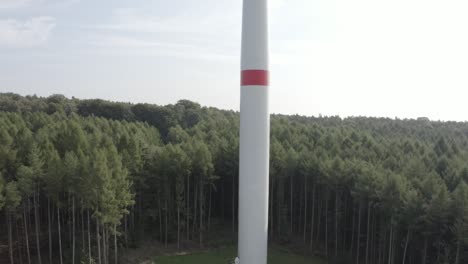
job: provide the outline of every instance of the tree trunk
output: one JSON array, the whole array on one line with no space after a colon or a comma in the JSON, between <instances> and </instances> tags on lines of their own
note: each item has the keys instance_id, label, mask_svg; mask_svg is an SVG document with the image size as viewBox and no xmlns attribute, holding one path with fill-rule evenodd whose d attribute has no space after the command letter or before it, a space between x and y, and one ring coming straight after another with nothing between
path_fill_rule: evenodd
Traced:
<instances>
[{"instance_id":1,"label":"tree trunk","mask_svg":"<svg viewBox=\"0 0 468 264\"><path fill-rule=\"evenodd\" d=\"M361 217L362 205L362 201L359 201L358 218L358 223L357 240L356 257L356 263L359 264L360 246L360 241Z\"/></svg>"},{"instance_id":2,"label":"tree trunk","mask_svg":"<svg viewBox=\"0 0 468 264\"><path fill-rule=\"evenodd\" d=\"M281 234L282 223L281 218L282 205L284 201L283 200L283 195L284 183L282 179L280 177L278 180L277 194L276 209L276 228L277 226L276 234L279 235Z\"/></svg>"},{"instance_id":3,"label":"tree trunk","mask_svg":"<svg viewBox=\"0 0 468 264\"><path fill-rule=\"evenodd\" d=\"M30 252L29 245L28 226L27 223L26 211L26 208L24 208L23 211L24 229L25 236L26 248L28 263L29 264L31 264Z\"/></svg>"},{"instance_id":4,"label":"tree trunk","mask_svg":"<svg viewBox=\"0 0 468 264\"><path fill-rule=\"evenodd\" d=\"M98 263L101 264L101 251L100 234L99 221L97 217L96 218L96 236L98 255Z\"/></svg>"},{"instance_id":5,"label":"tree trunk","mask_svg":"<svg viewBox=\"0 0 468 264\"><path fill-rule=\"evenodd\" d=\"M356 214L355 205L353 201L352 208L352 226L351 237L351 241L349 250L353 255L355 232L355 219Z\"/></svg>"},{"instance_id":6,"label":"tree trunk","mask_svg":"<svg viewBox=\"0 0 468 264\"><path fill-rule=\"evenodd\" d=\"M188 241L190 238L190 177L188 173L187 176L187 186L186 199L187 203L186 212L186 237Z\"/></svg>"},{"instance_id":7,"label":"tree trunk","mask_svg":"<svg viewBox=\"0 0 468 264\"><path fill-rule=\"evenodd\" d=\"M9 211L10 210L5 209L5 214L7 226L8 232L8 238L9 252L10 264L14 264L13 249L12 229L11 217Z\"/></svg>"},{"instance_id":8,"label":"tree trunk","mask_svg":"<svg viewBox=\"0 0 468 264\"><path fill-rule=\"evenodd\" d=\"M124 217L124 234L125 244L125 248L128 249L128 229L127 224L128 226L127 213Z\"/></svg>"},{"instance_id":9,"label":"tree trunk","mask_svg":"<svg viewBox=\"0 0 468 264\"><path fill-rule=\"evenodd\" d=\"M72 264L75 264L75 197L73 194L72 201Z\"/></svg>"},{"instance_id":10,"label":"tree trunk","mask_svg":"<svg viewBox=\"0 0 468 264\"><path fill-rule=\"evenodd\" d=\"M319 198L318 216L317 230L316 241L318 243L320 242L321 228L322 217L323 199L321 199L320 200L319 195L317 195L317 198Z\"/></svg>"},{"instance_id":11,"label":"tree trunk","mask_svg":"<svg viewBox=\"0 0 468 264\"><path fill-rule=\"evenodd\" d=\"M269 190L269 217L270 223L269 227L270 237L273 237L274 231L273 233L274 229L273 204L274 185L274 182L272 178L270 178L270 181L271 187Z\"/></svg>"},{"instance_id":12,"label":"tree trunk","mask_svg":"<svg viewBox=\"0 0 468 264\"><path fill-rule=\"evenodd\" d=\"M110 260L110 248L109 239L110 237L109 232L111 227L109 226L106 228L105 229L106 245L106 264L109 264Z\"/></svg>"},{"instance_id":13,"label":"tree trunk","mask_svg":"<svg viewBox=\"0 0 468 264\"><path fill-rule=\"evenodd\" d=\"M388 264L391 264L392 249L393 233L393 223L391 222L393 222L391 219L390 224L390 234L389 243Z\"/></svg>"},{"instance_id":14,"label":"tree trunk","mask_svg":"<svg viewBox=\"0 0 468 264\"><path fill-rule=\"evenodd\" d=\"M192 231L192 235L194 239L195 237L196 231L196 227L198 223L197 217L198 207L198 187L195 183L194 185L195 189L194 194L194 213Z\"/></svg>"},{"instance_id":15,"label":"tree trunk","mask_svg":"<svg viewBox=\"0 0 468 264\"><path fill-rule=\"evenodd\" d=\"M339 201L339 197L338 188L335 193L335 257L337 257L338 251L338 245L339 241L338 238L338 211Z\"/></svg>"},{"instance_id":16,"label":"tree trunk","mask_svg":"<svg viewBox=\"0 0 468 264\"><path fill-rule=\"evenodd\" d=\"M407 233L405 245L404 250L402 262L402 264L405 264L407 251L408 246L410 237L410 228L408 228ZM459 264L457 263L456 263L454 264Z\"/></svg>"},{"instance_id":17,"label":"tree trunk","mask_svg":"<svg viewBox=\"0 0 468 264\"><path fill-rule=\"evenodd\" d=\"M324 192L326 193L325 196L325 256L328 257L328 201L329 203L328 194L328 189Z\"/></svg>"},{"instance_id":18,"label":"tree trunk","mask_svg":"<svg viewBox=\"0 0 468 264\"><path fill-rule=\"evenodd\" d=\"M164 240L165 248L167 248L168 244L168 205L167 196L165 199L165 236Z\"/></svg>"},{"instance_id":19,"label":"tree trunk","mask_svg":"<svg viewBox=\"0 0 468 264\"><path fill-rule=\"evenodd\" d=\"M109 230L107 226L107 228L103 227L104 234L105 240L105 248L105 263L108 264L109 264Z\"/></svg>"},{"instance_id":20,"label":"tree trunk","mask_svg":"<svg viewBox=\"0 0 468 264\"><path fill-rule=\"evenodd\" d=\"M81 228L82 240L81 249L84 254L85 250L86 244L85 241L85 236L84 225L85 227L84 220L84 211L82 206L80 210L81 212ZM81 205L83 205L83 202L81 202Z\"/></svg>"},{"instance_id":21,"label":"tree trunk","mask_svg":"<svg viewBox=\"0 0 468 264\"><path fill-rule=\"evenodd\" d=\"M295 221L295 225L293 227L293 231L297 232L298 233L303 232L303 219L304 200L301 198L304 197L304 188L299 188L300 190L300 192L298 196L299 203L296 207L299 212L299 215L294 217ZM305 237L303 237L303 242L305 242Z\"/></svg>"},{"instance_id":22,"label":"tree trunk","mask_svg":"<svg viewBox=\"0 0 468 264\"><path fill-rule=\"evenodd\" d=\"M131 215L130 220L130 228L132 231L133 234L135 231L135 205L132 205Z\"/></svg>"},{"instance_id":23,"label":"tree trunk","mask_svg":"<svg viewBox=\"0 0 468 264\"><path fill-rule=\"evenodd\" d=\"M236 219L235 204L235 178L236 174L234 172L232 175L232 233L234 234L236 229L235 228Z\"/></svg>"},{"instance_id":24,"label":"tree trunk","mask_svg":"<svg viewBox=\"0 0 468 264\"><path fill-rule=\"evenodd\" d=\"M221 218L224 222L225 220L225 182L224 177L221 182L221 204L220 208L221 212Z\"/></svg>"},{"instance_id":25,"label":"tree trunk","mask_svg":"<svg viewBox=\"0 0 468 264\"><path fill-rule=\"evenodd\" d=\"M211 223L211 209L212 205L211 207L212 201L212 189L210 185L209 190L209 206L208 211L207 224L207 228L208 232L210 231Z\"/></svg>"},{"instance_id":26,"label":"tree trunk","mask_svg":"<svg viewBox=\"0 0 468 264\"><path fill-rule=\"evenodd\" d=\"M455 260L454 264L459 264L460 249L461 247L461 241L459 238L457 242L457 247ZM404 264L404 262L402 263Z\"/></svg>"},{"instance_id":27,"label":"tree trunk","mask_svg":"<svg viewBox=\"0 0 468 264\"><path fill-rule=\"evenodd\" d=\"M61 226L60 213L60 209L57 205L57 218L58 228L59 246L59 256L60 264L63 264L62 251L62 247L61 230Z\"/></svg>"},{"instance_id":28,"label":"tree trunk","mask_svg":"<svg viewBox=\"0 0 468 264\"><path fill-rule=\"evenodd\" d=\"M383 218L382 218L380 226L379 242L378 257L378 263L381 264L382 262L382 251L384 239L385 236ZM383 236L382 234L383 232Z\"/></svg>"},{"instance_id":29,"label":"tree trunk","mask_svg":"<svg viewBox=\"0 0 468 264\"><path fill-rule=\"evenodd\" d=\"M200 182L199 187L200 185L199 200L200 198L199 207L200 212L199 219L199 246L202 247L203 247L203 234L204 228L203 224L204 204L204 185L201 179Z\"/></svg>"},{"instance_id":30,"label":"tree trunk","mask_svg":"<svg viewBox=\"0 0 468 264\"><path fill-rule=\"evenodd\" d=\"M177 208L177 249L180 249L180 205L178 205Z\"/></svg>"},{"instance_id":31,"label":"tree trunk","mask_svg":"<svg viewBox=\"0 0 468 264\"><path fill-rule=\"evenodd\" d=\"M314 229L315 211L315 199L316 195L315 190L316 190L316 186L314 183L312 193L312 204L311 221L311 229L310 244L310 248L312 251L313 247Z\"/></svg>"},{"instance_id":32,"label":"tree trunk","mask_svg":"<svg viewBox=\"0 0 468 264\"><path fill-rule=\"evenodd\" d=\"M103 244L101 244L105 247L103 247L104 255L104 262L105 264L109 264L109 237L107 228L104 226L102 226L102 234L104 238L102 241L103 241Z\"/></svg>"},{"instance_id":33,"label":"tree trunk","mask_svg":"<svg viewBox=\"0 0 468 264\"><path fill-rule=\"evenodd\" d=\"M293 232L293 220L294 222L293 213L294 213L293 206L293 178L291 173L290 180L290 234L294 233Z\"/></svg>"},{"instance_id":34,"label":"tree trunk","mask_svg":"<svg viewBox=\"0 0 468 264\"><path fill-rule=\"evenodd\" d=\"M40 237L40 226L39 221L38 202L36 196L36 194L33 194L33 198L35 215L35 220L36 238L37 257L38 264L42 264L41 256Z\"/></svg>"},{"instance_id":35,"label":"tree trunk","mask_svg":"<svg viewBox=\"0 0 468 264\"><path fill-rule=\"evenodd\" d=\"M306 243L306 239L307 223L307 186L307 177L305 174L304 179L304 219L303 236L303 240L304 244Z\"/></svg>"},{"instance_id":36,"label":"tree trunk","mask_svg":"<svg viewBox=\"0 0 468 264\"><path fill-rule=\"evenodd\" d=\"M108 229L104 226L102 227L104 240L103 239L104 252L104 256L105 264L108 264L109 262L109 254L108 237Z\"/></svg>"},{"instance_id":37,"label":"tree trunk","mask_svg":"<svg viewBox=\"0 0 468 264\"><path fill-rule=\"evenodd\" d=\"M385 256L385 250L384 250L386 246L385 243L387 240L387 232L385 228L385 221L383 217L382 217L380 226L380 230L381 236L380 234L379 252L379 264L384 262Z\"/></svg>"},{"instance_id":38,"label":"tree trunk","mask_svg":"<svg viewBox=\"0 0 468 264\"><path fill-rule=\"evenodd\" d=\"M396 242L394 241L399 241L398 234L398 226L395 226L395 229L393 230L392 245L392 251L391 262L392 264L395 263L395 256L398 249L396 246Z\"/></svg>"},{"instance_id":39,"label":"tree trunk","mask_svg":"<svg viewBox=\"0 0 468 264\"><path fill-rule=\"evenodd\" d=\"M375 210L373 215L372 213L371 220L371 231L370 250L370 263L375 263L375 258L376 238L376 220L377 216L375 212Z\"/></svg>"},{"instance_id":40,"label":"tree trunk","mask_svg":"<svg viewBox=\"0 0 468 264\"><path fill-rule=\"evenodd\" d=\"M102 229L102 236L103 256L103 260L104 264L108 264L108 259L107 242L107 230L105 226L103 224Z\"/></svg>"},{"instance_id":41,"label":"tree trunk","mask_svg":"<svg viewBox=\"0 0 468 264\"><path fill-rule=\"evenodd\" d=\"M27 209L28 214L27 212L28 222L27 220L28 226L28 230L33 230L32 225L31 215L30 211L31 213L30 197L28 197L27 199L28 211Z\"/></svg>"},{"instance_id":42,"label":"tree trunk","mask_svg":"<svg viewBox=\"0 0 468 264\"><path fill-rule=\"evenodd\" d=\"M347 230L349 217L348 204L348 196L347 198L345 193L344 196L342 200L344 200L344 208L343 212L344 215L342 225L345 229L342 232L342 243L343 241L342 250L345 251L347 247L346 241L347 243L347 237L348 233Z\"/></svg>"},{"instance_id":43,"label":"tree trunk","mask_svg":"<svg viewBox=\"0 0 468 264\"><path fill-rule=\"evenodd\" d=\"M89 209L87 209L87 224L88 242L88 254L89 264L93 263L92 262L91 242L91 231L90 218Z\"/></svg>"},{"instance_id":44,"label":"tree trunk","mask_svg":"<svg viewBox=\"0 0 468 264\"><path fill-rule=\"evenodd\" d=\"M428 238L426 235L424 239L423 255L422 260L422 264L426 264L427 256L428 239Z\"/></svg>"},{"instance_id":45,"label":"tree trunk","mask_svg":"<svg viewBox=\"0 0 468 264\"><path fill-rule=\"evenodd\" d=\"M369 258L369 250L370 230L370 223L371 209L371 205L369 200L368 202L368 206L367 223L367 228L366 249L366 264L368 264Z\"/></svg>"},{"instance_id":46,"label":"tree trunk","mask_svg":"<svg viewBox=\"0 0 468 264\"><path fill-rule=\"evenodd\" d=\"M109 264L110 260L110 248L109 239L110 237L109 232L111 227L109 226L105 229L106 231L105 230L106 238L106 251L107 255L106 258L106 264Z\"/></svg>"},{"instance_id":47,"label":"tree trunk","mask_svg":"<svg viewBox=\"0 0 468 264\"><path fill-rule=\"evenodd\" d=\"M72 215L70 212L70 208L72 208L71 195L71 194L72 193L68 192L67 204L66 211L65 209L66 214L63 218L64 222L64 226L68 232L68 247L71 248L72 246L73 235L72 232Z\"/></svg>"},{"instance_id":48,"label":"tree trunk","mask_svg":"<svg viewBox=\"0 0 468 264\"><path fill-rule=\"evenodd\" d=\"M47 201L48 205L48 227L49 245L49 263L52 263L53 256L52 253L52 237L51 224L51 220L50 203L50 199L49 197Z\"/></svg>"},{"instance_id":49,"label":"tree trunk","mask_svg":"<svg viewBox=\"0 0 468 264\"><path fill-rule=\"evenodd\" d=\"M117 237L116 226L114 223L114 263L117 264L118 264L118 254Z\"/></svg>"},{"instance_id":50,"label":"tree trunk","mask_svg":"<svg viewBox=\"0 0 468 264\"><path fill-rule=\"evenodd\" d=\"M106 229L104 225L102 227L102 252L103 260L104 264L107 264L107 256L106 239Z\"/></svg>"},{"instance_id":51,"label":"tree trunk","mask_svg":"<svg viewBox=\"0 0 468 264\"><path fill-rule=\"evenodd\" d=\"M15 218L15 230L18 246L18 253L19 263L22 264L23 264L23 250L22 241L19 230L19 225L17 220Z\"/></svg>"},{"instance_id":52,"label":"tree trunk","mask_svg":"<svg viewBox=\"0 0 468 264\"><path fill-rule=\"evenodd\" d=\"M159 224L159 233L161 244L164 240L163 238L162 221L162 206L159 192L158 195L158 208Z\"/></svg>"},{"instance_id":53,"label":"tree trunk","mask_svg":"<svg viewBox=\"0 0 468 264\"><path fill-rule=\"evenodd\" d=\"M106 264L109 264L110 254L110 248L109 239L110 235L109 237L110 226L109 226L105 229L106 245L105 243L106 247Z\"/></svg>"}]
</instances>

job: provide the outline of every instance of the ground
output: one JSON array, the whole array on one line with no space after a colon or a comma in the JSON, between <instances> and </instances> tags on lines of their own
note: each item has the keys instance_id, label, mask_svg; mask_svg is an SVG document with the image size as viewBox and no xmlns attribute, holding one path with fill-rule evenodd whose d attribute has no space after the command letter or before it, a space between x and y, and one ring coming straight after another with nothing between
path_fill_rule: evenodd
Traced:
<instances>
[{"instance_id":1,"label":"ground","mask_svg":"<svg viewBox=\"0 0 468 264\"><path fill-rule=\"evenodd\" d=\"M231 262L234 258L236 254L236 250L231 247L229 248L219 249L215 249L208 252L202 253L198 253L182 255L168 256L161 256L154 259L154 264L189 264L193 263L214 264L227 264ZM318 258L313 257L309 257L298 255L281 250L269 248L268 264L282 264L286 263L291 264L325 264L326 262Z\"/></svg>"}]
</instances>

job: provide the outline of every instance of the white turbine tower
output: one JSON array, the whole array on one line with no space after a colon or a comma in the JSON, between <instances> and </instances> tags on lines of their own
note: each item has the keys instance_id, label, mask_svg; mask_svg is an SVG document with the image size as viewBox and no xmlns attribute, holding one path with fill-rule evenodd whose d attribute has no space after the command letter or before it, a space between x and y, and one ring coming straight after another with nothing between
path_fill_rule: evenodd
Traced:
<instances>
[{"instance_id":1,"label":"white turbine tower","mask_svg":"<svg viewBox=\"0 0 468 264\"><path fill-rule=\"evenodd\" d=\"M268 100L268 41L267 0L243 0L243 9L241 76L240 130L239 192L239 224L238 253L240 264L266 264L267 258L268 211L269 175L269 142L270 124Z\"/></svg>"}]
</instances>

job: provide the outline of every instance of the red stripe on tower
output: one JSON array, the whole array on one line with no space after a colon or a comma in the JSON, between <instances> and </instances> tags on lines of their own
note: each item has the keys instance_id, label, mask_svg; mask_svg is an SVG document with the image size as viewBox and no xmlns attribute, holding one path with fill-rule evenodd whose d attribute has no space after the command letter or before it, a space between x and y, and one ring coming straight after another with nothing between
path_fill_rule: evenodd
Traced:
<instances>
[{"instance_id":1,"label":"red stripe on tower","mask_svg":"<svg viewBox=\"0 0 468 264\"><path fill-rule=\"evenodd\" d=\"M269 82L269 75L268 71L264 70L243 70L241 73L241 85L244 86L254 85L263 86L268 86Z\"/></svg>"}]
</instances>

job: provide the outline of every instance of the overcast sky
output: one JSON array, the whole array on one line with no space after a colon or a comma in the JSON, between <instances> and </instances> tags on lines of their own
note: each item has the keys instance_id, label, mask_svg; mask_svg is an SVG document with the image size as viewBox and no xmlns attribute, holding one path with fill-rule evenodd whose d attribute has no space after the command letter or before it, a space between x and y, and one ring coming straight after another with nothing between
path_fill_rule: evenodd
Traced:
<instances>
[{"instance_id":1,"label":"overcast sky","mask_svg":"<svg viewBox=\"0 0 468 264\"><path fill-rule=\"evenodd\" d=\"M181 99L189 99L205 105L239 110L239 88L241 9L242 0L4 0L0 0L0 91L46 96L57 93L80 98L99 98L121 101L169 104ZM468 0L269 0L270 23L271 79L271 111L275 113L313 115L352 115L414 118L423 116L438 120L468 120Z\"/></svg>"}]
</instances>

